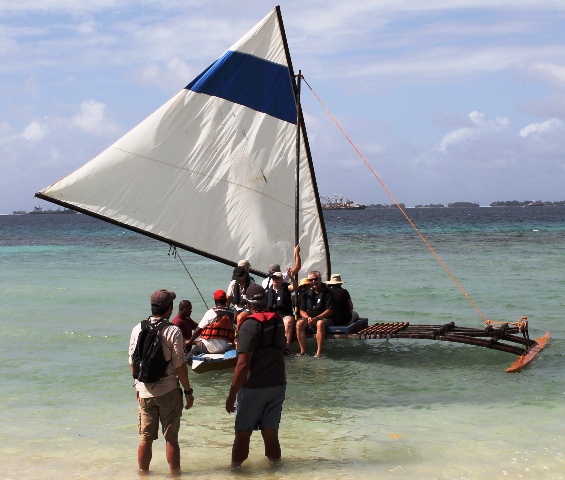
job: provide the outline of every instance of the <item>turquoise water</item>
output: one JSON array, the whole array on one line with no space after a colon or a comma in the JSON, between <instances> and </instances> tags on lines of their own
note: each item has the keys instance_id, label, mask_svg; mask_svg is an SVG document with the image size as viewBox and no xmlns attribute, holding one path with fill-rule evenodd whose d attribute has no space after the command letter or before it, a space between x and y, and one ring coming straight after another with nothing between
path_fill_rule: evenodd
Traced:
<instances>
[{"instance_id":1,"label":"turquoise water","mask_svg":"<svg viewBox=\"0 0 565 480\"><path fill-rule=\"evenodd\" d=\"M185 477L214 479L245 476L261 479L383 478L392 479L565 478L565 418L564 327L565 207L409 210L409 214L487 318L512 322L527 314L532 338L550 331L553 337L546 349L520 375L503 372L515 359L514 355L463 345L415 340L328 341L325 358L288 358L288 394L281 423L282 463L272 467L262 457L260 435L253 435L250 459L237 474L228 470L234 421L223 409L231 378L229 371L190 376L196 393L195 407L182 418L181 453ZM207 310L180 262L168 255L168 246L82 215L36 216L0 216L0 362L4 388L0 400L0 462L3 478L65 479L136 478L136 405L126 355L132 325L147 316L148 295L157 288L168 288L193 301L195 320ZM360 314L374 321L408 321L412 323L449 323L481 328L482 320L398 211L368 210L360 212L326 212L326 220L334 273L341 274ZM227 287L232 269L182 251L182 258L208 302L214 289ZM155 443L152 478L168 478L163 442Z\"/></svg>"}]
</instances>

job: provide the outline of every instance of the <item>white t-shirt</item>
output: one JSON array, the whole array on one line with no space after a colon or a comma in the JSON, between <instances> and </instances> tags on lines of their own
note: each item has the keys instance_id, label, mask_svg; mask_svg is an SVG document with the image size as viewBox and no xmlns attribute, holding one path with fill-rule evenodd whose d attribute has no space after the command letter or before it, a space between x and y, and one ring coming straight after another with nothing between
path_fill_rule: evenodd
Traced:
<instances>
[{"instance_id":1,"label":"white t-shirt","mask_svg":"<svg viewBox=\"0 0 565 480\"><path fill-rule=\"evenodd\" d=\"M206 339L200 338L209 353L224 353L227 349L229 345L228 341L224 339L218 338ZM204 329L209 325L215 321L217 317L217 313L213 308L207 311L198 325L199 328Z\"/></svg>"}]
</instances>

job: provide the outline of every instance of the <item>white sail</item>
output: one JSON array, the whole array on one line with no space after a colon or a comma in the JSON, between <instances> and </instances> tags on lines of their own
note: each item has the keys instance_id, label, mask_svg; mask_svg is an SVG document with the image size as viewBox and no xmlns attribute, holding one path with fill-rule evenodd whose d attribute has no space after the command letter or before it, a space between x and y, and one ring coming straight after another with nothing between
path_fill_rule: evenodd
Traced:
<instances>
[{"instance_id":1,"label":"white sail","mask_svg":"<svg viewBox=\"0 0 565 480\"><path fill-rule=\"evenodd\" d=\"M205 71L164 105L94 159L66 177L36 194L40 198L80 211L231 265L244 258L249 258L253 271L265 274L270 263L280 263L282 267L293 264L293 250L295 239L296 85L278 6ZM317 268L327 278L329 271L329 256L318 194L305 130L302 123L299 181L299 237L303 262L302 272Z\"/></svg>"}]
</instances>

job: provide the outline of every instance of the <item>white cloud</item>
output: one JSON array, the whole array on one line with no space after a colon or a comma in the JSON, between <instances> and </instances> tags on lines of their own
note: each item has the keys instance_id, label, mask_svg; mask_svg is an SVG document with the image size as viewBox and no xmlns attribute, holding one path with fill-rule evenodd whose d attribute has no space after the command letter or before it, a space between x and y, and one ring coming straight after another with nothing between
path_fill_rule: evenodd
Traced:
<instances>
[{"instance_id":1,"label":"white cloud","mask_svg":"<svg viewBox=\"0 0 565 480\"><path fill-rule=\"evenodd\" d=\"M532 67L534 71L537 71L545 77L552 81L565 86L565 66L557 65L553 63L545 62L536 62Z\"/></svg>"},{"instance_id":2,"label":"white cloud","mask_svg":"<svg viewBox=\"0 0 565 480\"><path fill-rule=\"evenodd\" d=\"M47 125L37 122L39 121L33 120L25 129L20 136L26 140L31 140L29 141L39 140L45 137L48 131Z\"/></svg>"},{"instance_id":3,"label":"white cloud","mask_svg":"<svg viewBox=\"0 0 565 480\"><path fill-rule=\"evenodd\" d=\"M451 146L465 142L486 134L503 130L509 125L509 119L506 117L498 117L493 120L485 121L483 112L473 111L469 115L472 125L468 127L461 128L453 131L444 136L439 145L438 149L444 152Z\"/></svg>"},{"instance_id":4,"label":"white cloud","mask_svg":"<svg viewBox=\"0 0 565 480\"><path fill-rule=\"evenodd\" d=\"M94 100L84 100L80 106L80 112L75 116L69 122L72 127L77 128L94 135L110 135L118 132L119 128L115 123L105 118L105 113L106 105L103 104Z\"/></svg>"},{"instance_id":5,"label":"white cloud","mask_svg":"<svg viewBox=\"0 0 565 480\"><path fill-rule=\"evenodd\" d=\"M540 123L533 123L525 127L520 130L519 135L524 138L530 135L535 133L540 134L550 132L561 127L564 123L562 121L556 118L551 119Z\"/></svg>"}]
</instances>

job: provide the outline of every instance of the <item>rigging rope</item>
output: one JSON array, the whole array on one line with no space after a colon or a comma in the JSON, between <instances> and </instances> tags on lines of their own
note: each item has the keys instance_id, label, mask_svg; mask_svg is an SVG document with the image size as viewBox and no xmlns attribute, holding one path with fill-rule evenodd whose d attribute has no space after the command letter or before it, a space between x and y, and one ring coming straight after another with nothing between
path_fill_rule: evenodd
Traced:
<instances>
[{"instance_id":1,"label":"rigging rope","mask_svg":"<svg viewBox=\"0 0 565 480\"><path fill-rule=\"evenodd\" d=\"M204 298L195 281L190 273L187 268L184 262L180 256L176 248L176 246L172 245L169 246L169 251L168 255L172 255L173 256L173 260L179 259L193 283L201 298L207 310L209 309L209 308Z\"/></svg>"},{"instance_id":2,"label":"rigging rope","mask_svg":"<svg viewBox=\"0 0 565 480\"><path fill-rule=\"evenodd\" d=\"M409 223L437 260L454 282L487 325L493 322L487 319L450 270L411 219L406 212L368 162L329 110L303 76L302 79L316 98L322 107L345 137L376 179L380 184Z\"/></svg>"}]
</instances>

